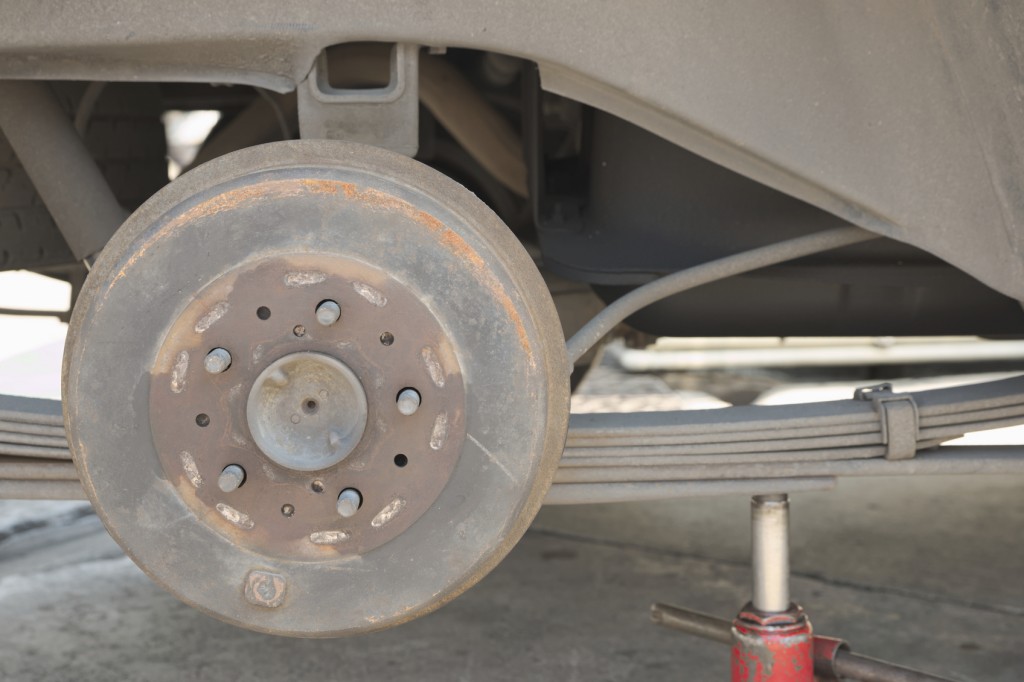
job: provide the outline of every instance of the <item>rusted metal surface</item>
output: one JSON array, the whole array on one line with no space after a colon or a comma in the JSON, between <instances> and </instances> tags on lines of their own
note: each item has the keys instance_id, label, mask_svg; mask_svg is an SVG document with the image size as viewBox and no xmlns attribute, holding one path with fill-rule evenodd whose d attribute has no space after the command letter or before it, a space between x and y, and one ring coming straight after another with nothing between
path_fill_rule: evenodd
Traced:
<instances>
[{"instance_id":1,"label":"rusted metal surface","mask_svg":"<svg viewBox=\"0 0 1024 682\"><path fill-rule=\"evenodd\" d=\"M733 623L733 644L731 652L732 682L814 682L813 637L811 624L797 605L787 611L779 613L767 613L755 610L749 605L742 610Z\"/></svg>"},{"instance_id":2,"label":"rusted metal surface","mask_svg":"<svg viewBox=\"0 0 1024 682\"><path fill-rule=\"evenodd\" d=\"M390 627L436 609L486 575L522 536L545 497L562 451L568 422L568 370L558 318L536 266L501 221L465 189L417 162L377 149L327 140L268 144L214 160L177 179L133 215L107 246L87 281L72 321L64 369L64 397L71 446L85 489L111 534L149 575L185 601L229 622L265 632L298 636L335 636ZM330 471L298 472L277 467L252 448L243 408L250 382L263 366L298 349L332 354L353 371L367 395L366 439ZM281 604L270 609L245 598L245 584L253 570L280 576L286 586ZM248 456L244 483L227 494L218 485L224 466ZM350 518L340 515L339 488L360 489L363 501ZM423 396L414 414L399 413L396 396L410 386ZM341 319L326 326L315 312L326 298L339 303ZM205 359L214 347L229 350L230 365L207 372Z\"/></svg>"},{"instance_id":3,"label":"rusted metal surface","mask_svg":"<svg viewBox=\"0 0 1024 682\"><path fill-rule=\"evenodd\" d=\"M245 598L254 605L269 608L275 608L281 605L285 600L287 584L285 578L279 574L258 570L253 570L246 577L244 588Z\"/></svg>"},{"instance_id":4,"label":"rusted metal surface","mask_svg":"<svg viewBox=\"0 0 1024 682\"><path fill-rule=\"evenodd\" d=\"M358 555L383 544L405 531L435 502L453 470L465 437L465 389L456 353L439 322L417 295L386 273L358 261L336 256L284 255L244 265L214 280L195 296L168 331L155 361L150 387L149 418L163 470L192 510L241 546L285 558L321 559L325 554ZM350 368L365 392L366 426L350 456L319 470L299 471L268 457L253 439L246 408L254 380L278 361L298 353L313 353L337 359ZM176 358L183 354L200 359L212 348L229 348L233 362L223 373L210 374L194 361L179 379L175 378ZM335 510L337 496L347 487L360 491L364 502L355 517L343 520ZM233 463L246 471L244 484L226 495L215 483L220 472ZM400 414L395 397L410 385L423 395L423 409L411 415ZM316 321L317 306L327 298L338 302L342 312L338 323L325 327ZM221 502L246 515L244 526L214 511ZM434 443L435 420L443 415L447 426L444 441ZM305 406L296 405L291 419L311 421L321 415L306 415ZM317 411L326 411L336 396L316 395ZM358 292L370 290L387 303L379 307ZM393 345L385 346L379 340L385 330L394 336ZM196 415L208 414L209 426L197 426ZM401 508L376 519L399 499ZM314 425L327 440L330 425ZM290 517L280 513L285 503L295 507ZM408 464L398 468L394 460L401 453ZM265 321L257 314L260 308L271 312ZM296 325L306 328L301 338L294 334ZM338 414L330 424L340 424L344 415ZM337 542L324 541L333 532ZM427 354L437 365L423 362Z\"/></svg>"},{"instance_id":5,"label":"rusted metal surface","mask_svg":"<svg viewBox=\"0 0 1024 682\"><path fill-rule=\"evenodd\" d=\"M814 634L812 643L814 679L821 680L849 679L870 682L949 682L948 679L853 653L845 640ZM657 624L704 639L725 644L734 644L734 626L727 620L691 610L663 604L654 604L651 608L651 619ZM774 680L774 677L763 677L777 669L766 670L764 663L770 661L774 664L776 657L785 648L778 646L769 650L762 646L755 646L752 654L745 654L739 667L742 674L755 674L753 678L743 677L739 679ZM751 648L750 639L752 633L750 621L742 623L744 641L741 645L745 651ZM768 617L745 608L744 613L756 620L777 621L785 625L786 618ZM786 681L807 679L804 667L794 671L795 677L778 678ZM803 627L798 623L794 626L798 630ZM755 676L759 670L762 677Z\"/></svg>"}]
</instances>

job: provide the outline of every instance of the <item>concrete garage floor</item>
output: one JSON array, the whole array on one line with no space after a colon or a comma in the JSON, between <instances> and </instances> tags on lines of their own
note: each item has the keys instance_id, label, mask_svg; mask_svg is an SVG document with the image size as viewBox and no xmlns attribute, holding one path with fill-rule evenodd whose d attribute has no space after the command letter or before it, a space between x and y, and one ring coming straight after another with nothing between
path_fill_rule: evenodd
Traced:
<instances>
[{"instance_id":1,"label":"concrete garage floor","mask_svg":"<svg viewBox=\"0 0 1024 682\"><path fill-rule=\"evenodd\" d=\"M647 622L647 607L658 599L728 617L749 594L747 498L709 498L635 504L545 508L523 541L484 582L435 614L382 634L339 640L293 640L249 633L221 623L182 604L150 582L115 546L94 516L77 503L2 503L0 519L36 520L47 525L11 534L0 545L0 680L513 680L728 680L727 648L660 629ZM793 496L794 594L808 609L819 632L845 636L859 652L924 667L959 680L1024 680L1024 494L1024 478L961 478L844 481L837 491Z\"/></svg>"}]
</instances>

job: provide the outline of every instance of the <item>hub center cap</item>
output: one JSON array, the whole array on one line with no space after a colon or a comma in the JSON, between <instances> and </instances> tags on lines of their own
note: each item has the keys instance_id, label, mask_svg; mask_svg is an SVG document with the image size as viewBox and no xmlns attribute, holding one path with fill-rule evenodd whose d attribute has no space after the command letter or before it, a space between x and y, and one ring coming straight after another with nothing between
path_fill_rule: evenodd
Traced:
<instances>
[{"instance_id":1,"label":"hub center cap","mask_svg":"<svg viewBox=\"0 0 1024 682\"><path fill-rule=\"evenodd\" d=\"M246 414L252 437L262 452L279 465L299 471L313 471L329 467L345 459L357 445L365 429L367 417L367 400L362 386L356 376L345 364L330 356L311 352L297 352L280 358L265 368L255 381L248 397Z\"/></svg>"}]
</instances>

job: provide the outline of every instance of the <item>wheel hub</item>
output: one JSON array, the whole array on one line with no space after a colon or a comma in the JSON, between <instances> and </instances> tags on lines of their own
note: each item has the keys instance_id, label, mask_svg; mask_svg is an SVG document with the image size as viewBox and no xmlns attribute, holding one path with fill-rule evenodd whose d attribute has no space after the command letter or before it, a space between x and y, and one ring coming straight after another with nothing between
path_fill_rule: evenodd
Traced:
<instances>
[{"instance_id":1,"label":"wheel hub","mask_svg":"<svg viewBox=\"0 0 1024 682\"><path fill-rule=\"evenodd\" d=\"M257 378L249 394L246 411L248 427L256 444L263 453L278 465L300 471L313 471L330 467L344 460L358 444L366 426L367 412L366 395L356 375L341 361L329 355L307 352L297 352L280 358L266 367Z\"/></svg>"},{"instance_id":2,"label":"wheel hub","mask_svg":"<svg viewBox=\"0 0 1024 682\"><path fill-rule=\"evenodd\" d=\"M409 288L380 270L346 257L286 254L246 263L215 279L194 298L170 328L154 365L150 387L150 424L164 471L191 508L236 543L284 558L320 560L326 551L344 555L360 554L388 542L415 522L437 498L455 466L465 435L465 393L458 359L438 319ZM231 365L219 372L189 369L217 348L229 352ZM227 493L214 483L230 465L241 468L245 482ZM422 406L408 416L399 410L398 395L409 387L421 396ZM322 325L315 314L325 300L334 302L342 313L333 324ZM343 491L353 491L360 497L351 516L341 516L336 505Z\"/></svg>"}]
</instances>

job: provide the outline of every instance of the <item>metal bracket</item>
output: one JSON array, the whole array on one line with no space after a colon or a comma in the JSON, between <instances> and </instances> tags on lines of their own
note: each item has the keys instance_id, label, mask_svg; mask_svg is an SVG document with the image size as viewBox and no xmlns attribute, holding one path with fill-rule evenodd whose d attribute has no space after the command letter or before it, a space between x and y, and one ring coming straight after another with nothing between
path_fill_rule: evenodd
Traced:
<instances>
[{"instance_id":1,"label":"metal bracket","mask_svg":"<svg viewBox=\"0 0 1024 682\"><path fill-rule=\"evenodd\" d=\"M329 85L326 52L321 52L304 84L298 88L298 107L300 134L302 138L347 140L378 146L410 156L417 154L419 127L418 67L419 46L410 44L394 44L390 65L390 81L386 87L369 89L336 89Z\"/></svg>"},{"instance_id":2,"label":"metal bracket","mask_svg":"<svg viewBox=\"0 0 1024 682\"><path fill-rule=\"evenodd\" d=\"M882 442L887 446L886 459L893 460L912 459L916 454L919 429L919 416L916 403L910 394L895 394L891 383L884 383L873 386L857 388L853 397L858 400L870 400L881 417L881 428Z\"/></svg>"}]
</instances>

